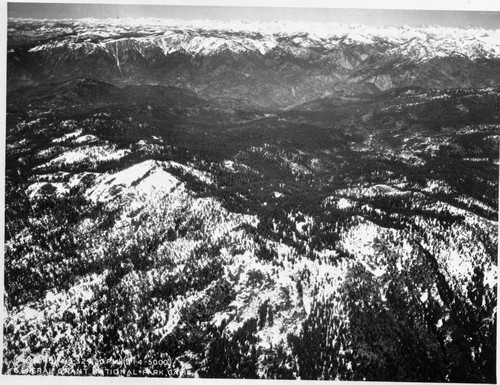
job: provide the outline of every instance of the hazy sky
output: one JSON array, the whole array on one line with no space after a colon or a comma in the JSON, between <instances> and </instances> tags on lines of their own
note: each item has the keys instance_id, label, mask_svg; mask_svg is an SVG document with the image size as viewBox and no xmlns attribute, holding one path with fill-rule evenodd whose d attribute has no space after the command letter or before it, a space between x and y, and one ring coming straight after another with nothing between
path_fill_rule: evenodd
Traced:
<instances>
[{"instance_id":1,"label":"hazy sky","mask_svg":"<svg viewBox=\"0 0 500 385\"><path fill-rule=\"evenodd\" d=\"M82 18L87 17L108 18L143 17L193 19L235 20L255 20L270 21L274 20L336 22L375 25L413 25L432 24L461 27L475 26L493 29L500 29L500 11L402 10L328 8L303 8L261 7L207 6L151 5L123 4L47 3L19 3L9 2L7 8L9 17L58 18ZM350 5L347 1L343 4Z\"/></svg>"}]
</instances>

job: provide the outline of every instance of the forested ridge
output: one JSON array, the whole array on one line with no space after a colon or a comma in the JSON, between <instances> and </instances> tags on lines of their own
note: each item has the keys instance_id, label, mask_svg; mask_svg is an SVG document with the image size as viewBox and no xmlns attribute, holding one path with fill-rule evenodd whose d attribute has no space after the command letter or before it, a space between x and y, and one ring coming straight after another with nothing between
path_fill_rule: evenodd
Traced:
<instances>
[{"instance_id":1,"label":"forested ridge","mask_svg":"<svg viewBox=\"0 0 500 385\"><path fill-rule=\"evenodd\" d=\"M498 130L497 89L442 91L433 99L427 91L402 89L398 94L367 97L358 103L316 112L293 110L265 116L255 109L253 120L230 107L217 107L220 120L227 116L227 125L195 127L203 112L197 105L211 103L194 98L159 105L124 102L118 105L81 103L82 114L69 120L65 105L53 105L49 96L25 112L9 104L7 135L5 282L4 373L182 376L212 377L479 382L495 381ZM454 118L457 104L467 109L461 123ZM84 87L86 80L69 85Z\"/></svg>"}]
</instances>

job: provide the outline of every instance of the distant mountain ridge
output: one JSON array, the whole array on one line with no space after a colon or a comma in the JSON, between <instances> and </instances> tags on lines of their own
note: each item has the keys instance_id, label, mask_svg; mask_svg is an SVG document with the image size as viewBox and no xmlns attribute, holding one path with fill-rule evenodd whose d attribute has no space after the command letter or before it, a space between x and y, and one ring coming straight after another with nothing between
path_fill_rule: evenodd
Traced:
<instances>
[{"instance_id":1,"label":"distant mountain ridge","mask_svg":"<svg viewBox=\"0 0 500 385\"><path fill-rule=\"evenodd\" d=\"M55 20L9 19L8 40L8 87L12 89L21 86L84 77L118 84L145 84L174 86L189 89L204 97L220 97L234 99L244 99L255 105L281 108L310 101L325 96L349 96L361 93L376 93L398 87L449 88L465 87L480 88L498 85L500 81L500 31L490 31L479 29L456 29L433 27L412 28L408 27L352 27L335 24L311 24L307 27L275 23L211 23L204 21L183 25L180 21L82 20Z\"/></svg>"}]
</instances>

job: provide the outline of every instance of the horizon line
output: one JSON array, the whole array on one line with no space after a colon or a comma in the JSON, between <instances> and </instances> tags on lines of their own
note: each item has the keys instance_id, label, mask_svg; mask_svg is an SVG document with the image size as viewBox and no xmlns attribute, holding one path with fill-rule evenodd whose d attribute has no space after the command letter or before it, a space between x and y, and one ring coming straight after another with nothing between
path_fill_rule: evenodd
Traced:
<instances>
[{"instance_id":1,"label":"horizon line","mask_svg":"<svg viewBox=\"0 0 500 385\"><path fill-rule=\"evenodd\" d=\"M198 20L241 21L256 21L267 22L277 20L281 21L334 23L364 25L413 26L434 25L459 28L476 27L488 29L500 29L500 11L438 10L424 10L368 8L364 9L352 8L328 8L255 6L215 5L206 6L190 5L117 4L89 3L54 3L10 2L7 5L7 18L56 19L122 19L129 18Z\"/></svg>"}]
</instances>

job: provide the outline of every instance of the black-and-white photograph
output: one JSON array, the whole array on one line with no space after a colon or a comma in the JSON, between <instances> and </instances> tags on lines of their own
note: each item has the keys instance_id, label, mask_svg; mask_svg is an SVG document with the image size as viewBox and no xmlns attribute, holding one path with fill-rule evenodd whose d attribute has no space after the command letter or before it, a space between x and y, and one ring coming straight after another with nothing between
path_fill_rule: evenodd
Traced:
<instances>
[{"instance_id":1,"label":"black-and-white photograph","mask_svg":"<svg viewBox=\"0 0 500 385\"><path fill-rule=\"evenodd\" d=\"M496 383L500 104L500 9L431 9L351 8L347 0L336 6L309 6L305 1L294 6L198 5L180 1L170 4L8 2L7 7L4 172L3 307L2 376L156 377L417 382Z\"/></svg>"}]
</instances>

